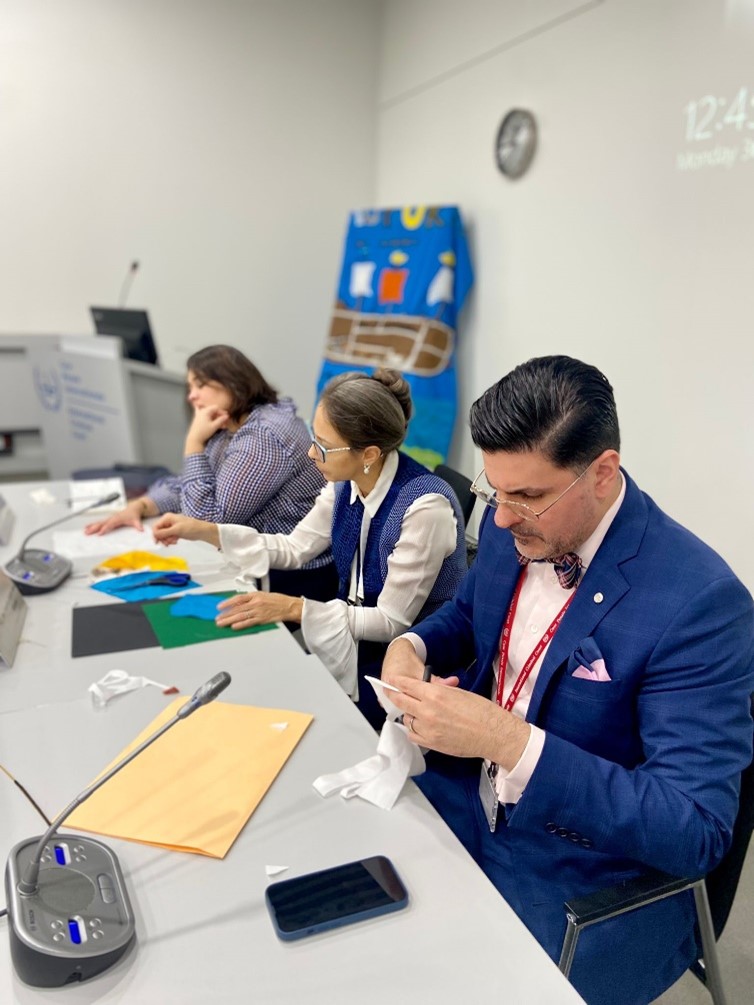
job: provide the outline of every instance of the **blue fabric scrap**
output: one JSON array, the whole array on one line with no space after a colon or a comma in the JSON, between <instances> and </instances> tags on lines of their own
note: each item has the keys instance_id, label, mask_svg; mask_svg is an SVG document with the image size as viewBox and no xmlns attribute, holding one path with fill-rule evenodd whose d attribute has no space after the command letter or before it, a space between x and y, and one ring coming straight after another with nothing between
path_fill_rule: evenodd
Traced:
<instances>
[{"instance_id":1,"label":"blue fabric scrap","mask_svg":"<svg viewBox=\"0 0 754 1005\"><path fill-rule=\"evenodd\" d=\"M181 598L170 607L170 615L177 617L192 617L214 622L218 614L217 606L226 597L210 594L185 596Z\"/></svg>"}]
</instances>

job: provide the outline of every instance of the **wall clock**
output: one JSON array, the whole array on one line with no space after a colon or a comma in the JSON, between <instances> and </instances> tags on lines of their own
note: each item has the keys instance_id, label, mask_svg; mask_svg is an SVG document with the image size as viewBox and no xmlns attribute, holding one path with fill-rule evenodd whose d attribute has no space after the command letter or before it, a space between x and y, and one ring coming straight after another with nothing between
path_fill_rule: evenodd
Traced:
<instances>
[{"instance_id":1,"label":"wall clock","mask_svg":"<svg viewBox=\"0 0 754 1005\"><path fill-rule=\"evenodd\" d=\"M498 130L495 147L496 162L500 171L508 177L514 179L523 175L530 165L535 153L537 144L537 133L536 122L531 112L521 109L513 109L506 114Z\"/></svg>"}]
</instances>

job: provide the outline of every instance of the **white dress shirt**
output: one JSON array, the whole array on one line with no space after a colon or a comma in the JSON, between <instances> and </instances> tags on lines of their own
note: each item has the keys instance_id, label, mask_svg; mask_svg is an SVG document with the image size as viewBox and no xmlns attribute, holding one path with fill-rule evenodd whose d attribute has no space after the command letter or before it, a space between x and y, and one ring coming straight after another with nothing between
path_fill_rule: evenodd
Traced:
<instances>
[{"instance_id":1,"label":"white dress shirt","mask_svg":"<svg viewBox=\"0 0 754 1005\"><path fill-rule=\"evenodd\" d=\"M545 562L532 562L526 567L527 573L521 592L511 632L503 695L503 705L510 693L524 664L562 607L569 594L561 587L552 564ZM499 801L503 803L516 803L520 798L538 762L544 746L545 731L530 723L530 736L521 758L509 773L499 767L496 778ZM576 550L582 562L582 578L593 559L621 505L625 495L625 479L621 478L621 488L617 498L588 539ZM523 686L511 711L524 720L539 672L549 647L548 643ZM411 641L420 659L426 663L426 649L421 638L413 633L408 633L404 636ZM500 653L499 645L493 661L492 700L496 700Z\"/></svg>"},{"instance_id":2,"label":"white dress shirt","mask_svg":"<svg viewBox=\"0 0 754 1005\"><path fill-rule=\"evenodd\" d=\"M357 657L359 640L389 642L411 625L421 610L434 584L443 562L456 548L457 526L451 505L442 494L431 493L420 497L407 508L403 518L400 537L388 561L385 583L374 607L359 606L363 595L363 583L356 581L357 560L354 555L349 593L350 604L340 600L321 602L304 598L302 632L308 649L316 654L354 700L358 699ZM295 569L323 552L331 543L332 519L335 500L335 483L328 483L321 492L309 514L288 534L261 534L248 527L219 525L220 546L230 561L242 570L240 582L252 584L271 569ZM359 567L363 569L363 557L370 526L391 485L398 466L398 453L394 451L387 455L375 487L364 497L355 482L351 482L350 505L360 498L364 508L359 549Z\"/></svg>"}]
</instances>

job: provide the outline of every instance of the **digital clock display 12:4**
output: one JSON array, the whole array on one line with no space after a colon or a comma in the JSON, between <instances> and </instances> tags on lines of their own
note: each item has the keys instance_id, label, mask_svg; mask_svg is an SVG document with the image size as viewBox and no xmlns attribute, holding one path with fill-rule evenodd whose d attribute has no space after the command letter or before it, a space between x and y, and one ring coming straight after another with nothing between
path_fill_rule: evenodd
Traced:
<instances>
[{"instance_id":1,"label":"digital clock display 12:4","mask_svg":"<svg viewBox=\"0 0 754 1005\"><path fill-rule=\"evenodd\" d=\"M689 102L684 109L686 120L686 141L701 141L712 138L724 130L735 130L740 132L745 128L754 129L754 97L749 97L748 87L741 87L733 99L729 102L723 97L705 95L698 100Z\"/></svg>"}]
</instances>

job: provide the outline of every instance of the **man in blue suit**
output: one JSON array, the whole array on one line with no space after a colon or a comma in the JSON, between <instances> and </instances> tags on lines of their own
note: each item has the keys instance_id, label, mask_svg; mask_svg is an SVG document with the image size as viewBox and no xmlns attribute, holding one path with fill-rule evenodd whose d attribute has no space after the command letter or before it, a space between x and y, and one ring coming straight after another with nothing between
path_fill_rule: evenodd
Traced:
<instances>
[{"instance_id":1,"label":"man in blue suit","mask_svg":"<svg viewBox=\"0 0 754 1005\"><path fill-rule=\"evenodd\" d=\"M553 958L558 958L565 930L563 902L636 875L647 865L680 876L705 875L727 851L737 810L740 774L752 759L751 693L754 688L754 614L751 596L720 556L663 513L619 467L619 429L612 388L598 369L562 355L530 360L499 381L471 407L471 436L483 455L484 469L473 487L489 506L481 523L478 557L454 599L389 648L382 675L403 693L392 695L416 744L430 748L427 771L417 782L498 889ZM570 978L589 1005L644 1005L671 985L696 956L693 898L689 892L583 931ZM498 932L490 931L490 952L506 953ZM421 680L425 663L435 671L430 683Z\"/></svg>"}]
</instances>

